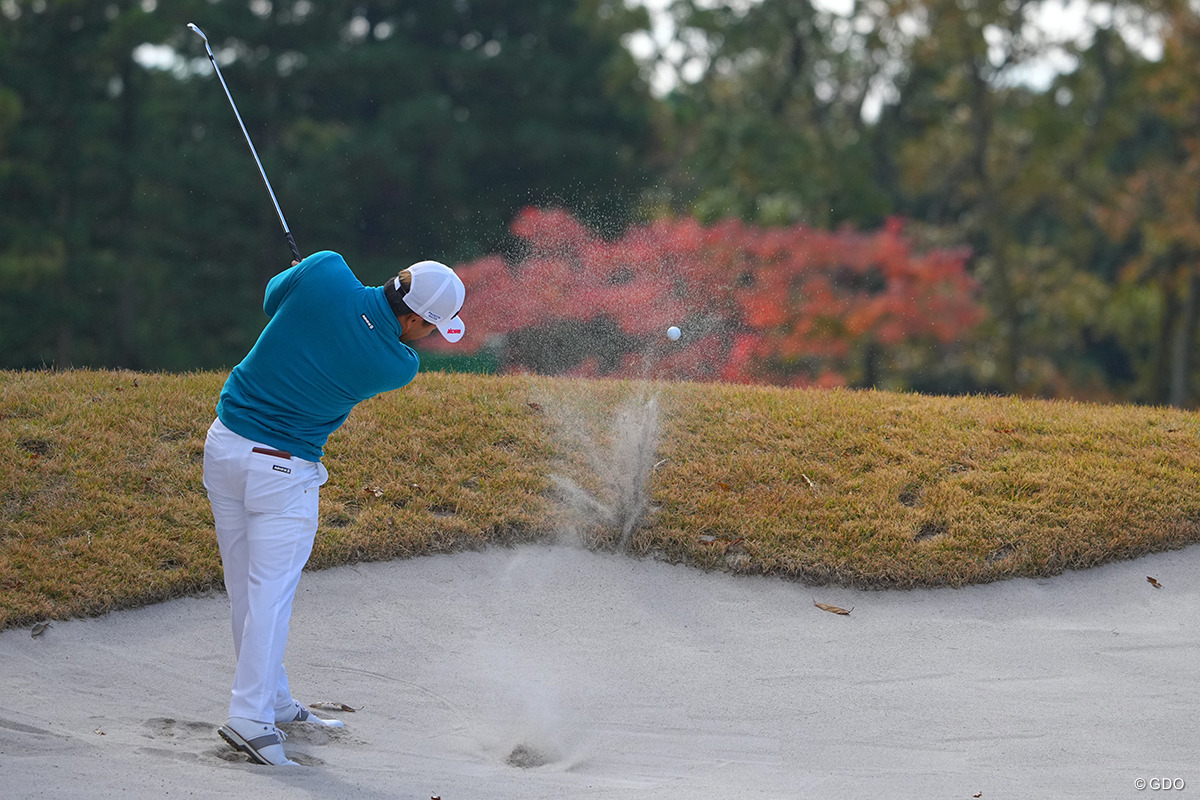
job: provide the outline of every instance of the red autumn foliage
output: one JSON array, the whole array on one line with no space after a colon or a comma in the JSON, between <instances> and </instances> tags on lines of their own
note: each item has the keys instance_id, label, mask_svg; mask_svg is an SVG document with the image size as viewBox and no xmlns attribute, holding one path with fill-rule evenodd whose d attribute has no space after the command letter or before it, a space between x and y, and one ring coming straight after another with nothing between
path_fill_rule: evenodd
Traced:
<instances>
[{"instance_id":1,"label":"red autumn foliage","mask_svg":"<svg viewBox=\"0 0 1200 800\"><path fill-rule=\"evenodd\" d=\"M947 344L959 338L983 317L965 266L968 253L960 249L915 253L899 219L874 232L824 231L805 227L761 228L730 220L706 228L693 219L665 219L628 229L619 240L603 240L564 210L526 208L510 226L527 251L516 263L494 255L455 267L467 287L466 338L445 352L472 352L488 346L498 349L503 369L584 376L691 379L799 385L845 384L849 357L866 341L885 351L906 343ZM665 329L677 324L685 334L679 342L668 342Z\"/></svg>"}]
</instances>

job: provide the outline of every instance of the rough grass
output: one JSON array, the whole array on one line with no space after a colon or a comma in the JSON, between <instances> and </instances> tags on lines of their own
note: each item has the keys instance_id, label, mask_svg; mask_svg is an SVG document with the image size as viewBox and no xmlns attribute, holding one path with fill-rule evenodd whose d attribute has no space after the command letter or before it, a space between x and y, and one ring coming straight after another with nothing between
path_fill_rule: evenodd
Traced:
<instances>
[{"instance_id":1,"label":"rough grass","mask_svg":"<svg viewBox=\"0 0 1200 800\"><path fill-rule=\"evenodd\" d=\"M1200 540L1200 421L1194 413L1168 409L977 397L946 398L878 392L802 391L706 384L657 384L423 373L409 387L360 405L330 441L324 458L332 478L323 490L320 526L310 568L549 538L562 528L563 512L554 501L551 474L564 472L587 486L587 461L573 451L546 405L579 410L576 420L603 438L605 414L634 393L657 392L662 409L659 464L650 481L651 513L633 539L632 551L702 567L875 588L960 585L1018 576L1044 576L1178 547ZM0 372L0 628L24 625L39 619L91 615L220 587L220 564L201 478L203 440L224 375L69 371L65 372Z\"/></svg>"}]
</instances>

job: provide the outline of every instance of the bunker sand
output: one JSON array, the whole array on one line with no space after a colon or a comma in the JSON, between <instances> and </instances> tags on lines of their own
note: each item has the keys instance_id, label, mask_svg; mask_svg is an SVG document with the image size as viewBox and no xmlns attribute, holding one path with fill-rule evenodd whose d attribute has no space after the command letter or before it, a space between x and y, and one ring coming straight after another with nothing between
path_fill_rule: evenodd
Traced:
<instances>
[{"instance_id":1,"label":"bunker sand","mask_svg":"<svg viewBox=\"0 0 1200 800\"><path fill-rule=\"evenodd\" d=\"M1200 548L1195 547L1045 580L1022 579L958 590L865 592L719 574L568 547L530 546L339 568L305 575L295 605L287 661L294 691L304 703L327 700L358 708L356 712L320 712L346 720L346 730L291 729L285 747L302 768L255 767L219 740L233 667L224 595L190 598L101 618L55 623L35 639L26 629L0 633L0 761L4 766L4 795L17 798L306 797L335 798L677 798L1134 797L1139 777L1194 780L1194 744L1200 737L1197 691ZM813 601L855 610L848 616L823 612Z\"/></svg>"}]
</instances>

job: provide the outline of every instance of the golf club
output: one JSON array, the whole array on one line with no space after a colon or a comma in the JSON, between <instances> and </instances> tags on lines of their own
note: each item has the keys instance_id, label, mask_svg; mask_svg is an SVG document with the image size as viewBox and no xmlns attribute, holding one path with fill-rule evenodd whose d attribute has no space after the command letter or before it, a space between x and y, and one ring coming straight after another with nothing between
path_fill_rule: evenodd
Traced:
<instances>
[{"instance_id":1,"label":"golf club","mask_svg":"<svg viewBox=\"0 0 1200 800\"><path fill-rule=\"evenodd\" d=\"M206 36L193 22L186 25L204 40L205 48L209 59L223 88L247 143L253 156L276 211L295 261L302 260L296 244L256 151L216 61Z\"/></svg>"}]
</instances>

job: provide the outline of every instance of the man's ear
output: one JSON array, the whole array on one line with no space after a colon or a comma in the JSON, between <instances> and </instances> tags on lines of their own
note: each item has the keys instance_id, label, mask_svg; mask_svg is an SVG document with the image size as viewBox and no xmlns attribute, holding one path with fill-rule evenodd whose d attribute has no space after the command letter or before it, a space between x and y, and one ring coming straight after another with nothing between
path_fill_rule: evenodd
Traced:
<instances>
[{"instance_id":1,"label":"man's ear","mask_svg":"<svg viewBox=\"0 0 1200 800\"><path fill-rule=\"evenodd\" d=\"M410 312L398 318L401 326L401 331L402 335L406 335L413 327L418 325L424 321L419 315Z\"/></svg>"}]
</instances>

